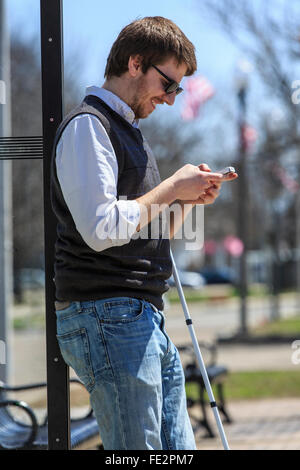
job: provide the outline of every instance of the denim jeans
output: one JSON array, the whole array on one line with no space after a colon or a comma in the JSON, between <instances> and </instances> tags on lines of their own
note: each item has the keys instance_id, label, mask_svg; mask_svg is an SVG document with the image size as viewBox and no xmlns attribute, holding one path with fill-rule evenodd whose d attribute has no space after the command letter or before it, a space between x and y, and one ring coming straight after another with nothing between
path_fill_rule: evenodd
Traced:
<instances>
[{"instance_id":1,"label":"denim jeans","mask_svg":"<svg viewBox=\"0 0 300 470\"><path fill-rule=\"evenodd\" d=\"M101 438L105 450L157 450L196 449L193 432L187 411L185 390L184 375L178 351L165 332L163 313L147 301L126 297L118 297L95 301L72 302L70 306L62 310L57 310L57 337L62 355L66 363L72 367L89 392L92 407L98 423Z\"/></svg>"}]
</instances>

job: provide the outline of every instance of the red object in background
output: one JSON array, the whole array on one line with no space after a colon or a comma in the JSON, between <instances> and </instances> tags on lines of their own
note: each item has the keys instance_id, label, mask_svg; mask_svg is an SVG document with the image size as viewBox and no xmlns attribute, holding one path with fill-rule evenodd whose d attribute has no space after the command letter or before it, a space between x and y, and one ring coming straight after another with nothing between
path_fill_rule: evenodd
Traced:
<instances>
[{"instance_id":1,"label":"red object in background","mask_svg":"<svg viewBox=\"0 0 300 470\"><path fill-rule=\"evenodd\" d=\"M254 128L247 124L244 124L242 127L241 131L242 135L242 141L243 147L245 150L249 150L252 145L256 142L257 138L257 132Z\"/></svg>"},{"instance_id":2,"label":"red object in background","mask_svg":"<svg viewBox=\"0 0 300 470\"><path fill-rule=\"evenodd\" d=\"M183 120L193 120L198 116L201 105L209 99L215 94L215 90L209 81L202 75L199 75L194 77L188 78L185 82L185 99L183 103L181 114Z\"/></svg>"},{"instance_id":3,"label":"red object in background","mask_svg":"<svg viewBox=\"0 0 300 470\"><path fill-rule=\"evenodd\" d=\"M236 257L240 257L244 250L244 245L242 241L238 238L234 236L227 236L224 240L223 244L225 249L231 256Z\"/></svg>"},{"instance_id":4,"label":"red object in background","mask_svg":"<svg viewBox=\"0 0 300 470\"><path fill-rule=\"evenodd\" d=\"M204 242L204 251L206 255L214 255L216 253L218 244L213 240L208 240Z\"/></svg>"},{"instance_id":5,"label":"red object in background","mask_svg":"<svg viewBox=\"0 0 300 470\"><path fill-rule=\"evenodd\" d=\"M298 192L300 187L298 182L289 175L286 170L279 165L277 164L274 168L273 170L276 175L280 180L283 185L288 191L292 193L296 193Z\"/></svg>"}]
</instances>

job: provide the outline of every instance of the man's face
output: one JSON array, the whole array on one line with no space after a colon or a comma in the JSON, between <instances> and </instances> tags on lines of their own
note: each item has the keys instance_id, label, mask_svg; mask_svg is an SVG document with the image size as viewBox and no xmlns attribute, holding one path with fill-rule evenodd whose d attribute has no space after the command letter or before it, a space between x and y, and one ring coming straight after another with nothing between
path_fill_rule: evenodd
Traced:
<instances>
[{"instance_id":1,"label":"man's face","mask_svg":"<svg viewBox=\"0 0 300 470\"><path fill-rule=\"evenodd\" d=\"M175 92L168 94L164 91L169 82L153 67L150 67L146 73L139 76L136 81L136 89L132 101L130 105L134 112L136 119L143 119L149 116L154 110L158 104L166 103L169 105L173 105L175 100L176 94ZM174 58L170 58L163 64L158 65L159 69L171 79L175 80L179 84L186 73L187 67L185 63L178 65Z\"/></svg>"}]
</instances>

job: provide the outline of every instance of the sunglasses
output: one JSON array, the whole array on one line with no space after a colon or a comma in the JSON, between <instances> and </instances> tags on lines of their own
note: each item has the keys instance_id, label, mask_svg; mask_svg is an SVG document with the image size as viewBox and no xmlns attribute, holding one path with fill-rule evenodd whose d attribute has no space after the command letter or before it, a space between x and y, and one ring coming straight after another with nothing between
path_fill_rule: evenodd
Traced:
<instances>
[{"instance_id":1,"label":"sunglasses","mask_svg":"<svg viewBox=\"0 0 300 470\"><path fill-rule=\"evenodd\" d=\"M180 94L183 90L183 89L177 82L170 78L165 74L157 67L155 65L151 64L153 68L155 68L159 74L163 76L167 81L168 79L169 84L166 85L165 89L164 89L167 94L170 94L174 92L176 93L176 95Z\"/></svg>"}]
</instances>

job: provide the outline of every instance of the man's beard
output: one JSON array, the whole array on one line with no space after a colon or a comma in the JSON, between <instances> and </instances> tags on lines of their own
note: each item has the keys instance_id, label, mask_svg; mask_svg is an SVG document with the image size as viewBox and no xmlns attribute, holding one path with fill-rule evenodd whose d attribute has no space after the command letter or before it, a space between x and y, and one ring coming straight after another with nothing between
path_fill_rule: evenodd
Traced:
<instances>
[{"instance_id":1,"label":"man's beard","mask_svg":"<svg viewBox=\"0 0 300 470\"><path fill-rule=\"evenodd\" d=\"M147 117L150 113L145 113L144 108L146 103L143 101L143 97L148 95L147 94L147 90L146 81L144 76L141 76L137 84L136 91L131 103L131 109L133 110L136 119L142 119Z\"/></svg>"}]
</instances>

